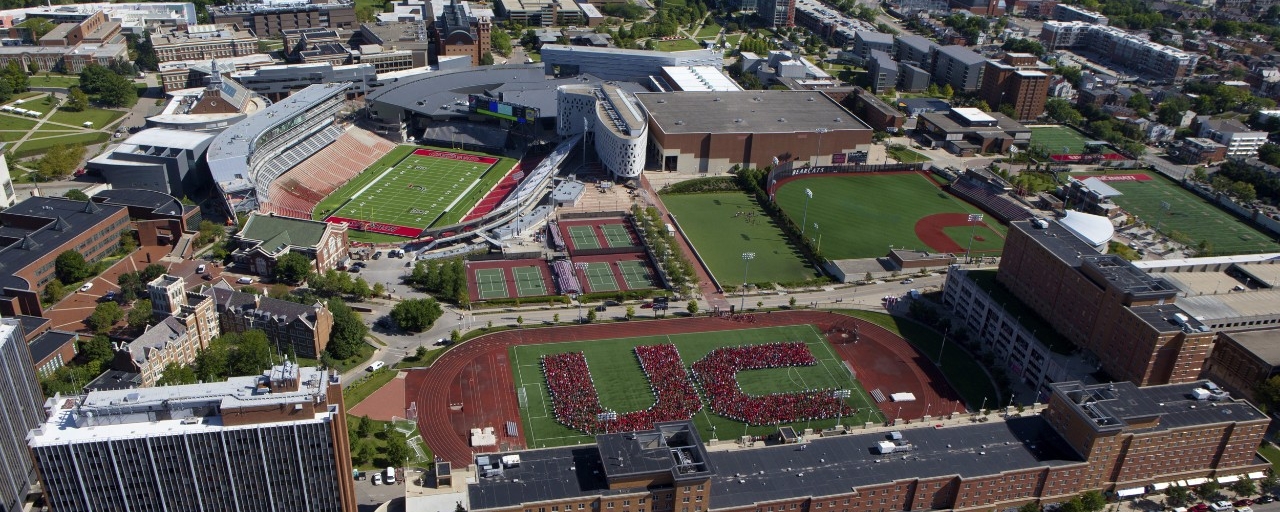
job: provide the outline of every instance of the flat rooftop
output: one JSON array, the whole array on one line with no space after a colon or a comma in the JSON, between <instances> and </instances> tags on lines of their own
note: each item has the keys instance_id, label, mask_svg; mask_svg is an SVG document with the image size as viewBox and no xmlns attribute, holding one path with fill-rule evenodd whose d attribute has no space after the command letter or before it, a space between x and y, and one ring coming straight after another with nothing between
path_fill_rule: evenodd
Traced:
<instances>
[{"instance_id":1,"label":"flat rooftop","mask_svg":"<svg viewBox=\"0 0 1280 512\"><path fill-rule=\"evenodd\" d=\"M754 91L718 92L641 93L635 95L651 118L666 133L780 133L814 132L820 129L833 130L870 130L869 126L820 91Z\"/></svg>"},{"instance_id":2,"label":"flat rooftop","mask_svg":"<svg viewBox=\"0 0 1280 512\"><path fill-rule=\"evenodd\" d=\"M0 286L26 290L30 285L25 279L15 276L16 272L32 263L115 214L125 209L119 206L94 204L90 201L82 201L53 197L33 197L22 201L0 213L0 271ZM21 216L23 225L30 226L43 220L44 224L37 228L31 229L9 225L5 221L11 217Z\"/></svg>"},{"instance_id":3,"label":"flat rooftop","mask_svg":"<svg viewBox=\"0 0 1280 512\"><path fill-rule=\"evenodd\" d=\"M1204 389L1209 380L1189 383L1149 386L1140 388L1127 381L1101 384L1085 385L1077 381L1051 384L1054 388L1094 420L1095 426L1100 430L1124 429L1129 421L1142 422L1159 417L1157 426L1140 429L1126 429L1132 432L1160 431L1193 426L1205 426L1223 423L1263 420L1268 418L1245 400L1208 401L1195 399L1191 393L1197 389Z\"/></svg>"},{"instance_id":4,"label":"flat rooftop","mask_svg":"<svg viewBox=\"0 0 1280 512\"><path fill-rule=\"evenodd\" d=\"M1059 259L1073 267L1080 267L1083 256L1099 254L1088 242L1081 239L1069 230L1054 221L1047 221L1046 227L1040 228L1033 225L1034 220L1010 222L1009 227L1023 232Z\"/></svg>"},{"instance_id":5,"label":"flat rooftop","mask_svg":"<svg viewBox=\"0 0 1280 512\"><path fill-rule=\"evenodd\" d=\"M1258 331L1236 332L1225 332L1219 335L1225 338L1229 338L1271 366L1280 366L1280 329L1267 329Z\"/></svg>"},{"instance_id":6,"label":"flat rooftop","mask_svg":"<svg viewBox=\"0 0 1280 512\"><path fill-rule=\"evenodd\" d=\"M1275 288L1280 287L1280 265L1272 264L1238 264L1233 267L1244 274L1255 283Z\"/></svg>"}]
</instances>

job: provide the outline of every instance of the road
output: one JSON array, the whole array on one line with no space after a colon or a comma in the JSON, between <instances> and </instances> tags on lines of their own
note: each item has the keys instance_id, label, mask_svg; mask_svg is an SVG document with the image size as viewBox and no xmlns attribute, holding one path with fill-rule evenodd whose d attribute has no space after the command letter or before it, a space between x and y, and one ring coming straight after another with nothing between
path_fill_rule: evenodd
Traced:
<instances>
[{"instance_id":1,"label":"road","mask_svg":"<svg viewBox=\"0 0 1280 512\"><path fill-rule=\"evenodd\" d=\"M467 311L444 305L444 315L426 332L413 334L374 325L377 320L390 312L395 300L373 299L361 305L369 307L372 311L363 315L373 334L382 344L376 344L376 351L368 363L345 373L343 381L348 383L363 375L368 364L378 360L392 366L415 352L419 346L431 347L442 338L449 338L453 330L467 331L487 326L517 325L517 317L522 318L525 325L549 324L555 321L557 315L561 323L572 322L600 303L578 304L554 306L529 306ZM933 275L926 277L917 277L912 284L901 284L898 280L863 286L836 284L794 293L775 292L764 294L733 295L725 298L736 307L756 308L759 302L768 308L787 307L794 296L797 307L847 308L852 309L880 309L881 298L887 295L902 296L912 288L924 292L941 288L945 275ZM378 260L365 261L368 266L359 273L370 283L383 282L394 299L424 298L429 296L400 283L400 279L412 268L404 266L413 260L384 257ZM609 307L606 311L597 313L602 318L623 317L627 308L623 305ZM636 315L657 315L653 310L640 308L641 302L632 302ZM667 314L685 313L685 303L678 303ZM699 301L699 311L710 310L706 301Z\"/></svg>"}]
</instances>

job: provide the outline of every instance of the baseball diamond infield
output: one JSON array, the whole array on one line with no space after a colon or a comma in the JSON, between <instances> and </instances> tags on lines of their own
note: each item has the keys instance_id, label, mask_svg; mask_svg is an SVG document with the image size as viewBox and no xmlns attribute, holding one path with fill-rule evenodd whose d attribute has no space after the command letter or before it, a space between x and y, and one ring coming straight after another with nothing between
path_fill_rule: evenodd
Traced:
<instances>
[{"instance_id":1,"label":"baseball diamond infield","mask_svg":"<svg viewBox=\"0 0 1280 512\"><path fill-rule=\"evenodd\" d=\"M959 255L965 253L969 248L968 243L971 232L973 237L971 252L977 254L988 252L998 253L1002 249L1004 238L1000 233L992 229L983 222L968 222L969 214L961 213L940 213L923 217L916 222L914 229L917 237L935 251Z\"/></svg>"},{"instance_id":2,"label":"baseball diamond infield","mask_svg":"<svg viewBox=\"0 0 1280 512\"><path fill-rule=\"evenodd\" d=\"M816 311L794 311L755 314L753 323L747 324L724 317L702 317L514 330L489 334L452 347L428 368L410 370L406 382L406 408L416 404L420 429L427 444L438 457L459 465L469 464L475 452L525 449L526 445L508 350L512 346L521 345L738 330L749 328L796 325L812 325L825 335L835 352L856 371L856 377L867 390L880 390L883 396L899 392L915 393L916 401L893 403L901 418L920 418L928 411L953 411L963 407L959 396L947 383L940 371L904 339L873 323L841 314ZM493 427L497 440L497 446L470 447L468 438L471 428ZM508 422L515 422L516 436L507 435ZM858 342L851 342L847 332L859 332Z\"/></svg>"}]
</instances>

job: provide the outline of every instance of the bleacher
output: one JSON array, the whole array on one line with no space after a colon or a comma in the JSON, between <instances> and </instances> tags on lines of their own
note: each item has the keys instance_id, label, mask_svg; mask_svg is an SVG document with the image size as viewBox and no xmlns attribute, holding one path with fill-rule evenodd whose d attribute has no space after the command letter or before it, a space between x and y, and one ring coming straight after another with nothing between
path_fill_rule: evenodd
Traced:
<instances>
[{"instance_id":1,"label":"bleacher","mask_svg":"<svg viewBox=\"0 0 1280 512\"><path fill-rule=\"evenodd\" d=\"M1026 220L1035 216L1015 200L1002 193L995 193L984 184L975 182L963 177L951 183L949 187L951 192L977 205L1003 222Z\"/></svg>"},{"instance_id":2,"label":"bleacher","mask_svg":"<svg viewBox=\"0 0 1280 512\"><path fill-rule=\"evenodd\" d=\"M330 127L284 153L278 162L274 161L270 165L274 168L292 164L270 185L269 201L260 208L280 215L299 218L309 218L319 202L366 169L394 148L395 144L362 129L353 129L344 132L341 128ZM322 142L331 136L331 142Z\"/></svg>"},{"instance_id":3,"label":"bleacher","mask_svg":"<svg viewBox=\"0 0 1280 512\"><path fill-rule=\"evenodd\" d=\"M549 221L547 225L553 248L554 250L563 252L567 249L566 244L559 229L557 221Z\"/></svg>"},{"instance_id":4,"label":"bleacher","mask_svg":"<svg viewBox=\"0 0 1280 512\"><path fill-rule=\"evenodd\" d=\"M582 289L581 285L574 271L574 266L570 260L566 259L553 261L552 269L556 276L560 294L581 293Z\"/></svg>"}]
</instances>

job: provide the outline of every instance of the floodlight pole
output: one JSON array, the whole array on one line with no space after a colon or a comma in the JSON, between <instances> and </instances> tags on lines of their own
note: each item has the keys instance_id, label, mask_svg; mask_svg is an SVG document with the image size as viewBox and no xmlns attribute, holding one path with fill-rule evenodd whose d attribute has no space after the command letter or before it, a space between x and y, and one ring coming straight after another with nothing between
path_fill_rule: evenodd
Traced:
<instances>
[{"instance_id":1,"label":"floodlight pole","mask_svg":"<svg viewBox=\"0 0 1280 512\"><path fill-rule=\"evenodd\" d=\"M983 217L982 214L969 214L968 219L971 224L971 233L966 250L966 263L972 263L970 257L971 249L974 238L974 235L977 223L982 221Z\"/></svg>"},{"instance_id":2,"label":"floodlight pole","mask_svg":"<svg viewBox=\"0 0 1280 512\"><path fill-rule=\"evenodd\" d=\"M745 311L745 298L748 282L747 277L748 275L749 263L755 256L755 252L742 253L742 258L744 262L744 283L742 289L740 311Z\"/></svg>"},{"instance_id":3,"label":"floodlight pole","mask_svg":"<svg viewBox=\"0 0 1280 512\"><path fill-rule=\"evenodd\" d=\"M814 131L818 134L818 139L817 150L812 162L811 166L816 167L819 165L822 153L821 148L822 139L823 135L830 130L826 128L819 128Z\"/></svg>"},{"instance_id":4,"label":"floodlight pole","mask_svg":"<svg viewBox=\"0 0 1280 512\"><path fill-rule=\"evenodd\" d=\"M813 194L810 188L805 188L806 199L805 206L801 224L802 230L802 237L805 233L807 219L807 209L809 205L809 201L813 198Z\"/></svg>"},{"instance_id":5,"label":"floodlight pole","mask_svg":"<svg viewBox=\"0 0 1280 512\"><path fill-rule=\"evenodd\" d=\"M942 358L945 347L946 340L949 333L949 328L944 331L944 336L943 334L941 345L936 363L936 364L940 369L942 366Z\"/></svg>"}]
</instances>

